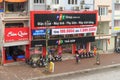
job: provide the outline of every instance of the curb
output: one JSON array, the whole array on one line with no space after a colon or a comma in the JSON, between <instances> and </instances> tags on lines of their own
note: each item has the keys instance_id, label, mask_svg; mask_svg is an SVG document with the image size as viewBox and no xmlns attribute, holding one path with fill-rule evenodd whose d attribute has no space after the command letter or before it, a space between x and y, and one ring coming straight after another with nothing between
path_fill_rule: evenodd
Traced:
<instances>
[{"instance_id":1,"label":"curb","mask_svg":"<svg viewBox=\"0 0 120 80\"><path fill-rule=\"evenodd\" d=\"M109 65L95 68L87 69L75 71L63 73L56 74L50 75L46 75L48 76L44 75L46 76L37 77L29 79L26 80L34 80L43 79L52 78L59 77L66 76L74 74L83 73L94 71L105 69L111 68L118 67L120 66L120 64L112 64L114 65Z\"/></svg>"}]
</instances>

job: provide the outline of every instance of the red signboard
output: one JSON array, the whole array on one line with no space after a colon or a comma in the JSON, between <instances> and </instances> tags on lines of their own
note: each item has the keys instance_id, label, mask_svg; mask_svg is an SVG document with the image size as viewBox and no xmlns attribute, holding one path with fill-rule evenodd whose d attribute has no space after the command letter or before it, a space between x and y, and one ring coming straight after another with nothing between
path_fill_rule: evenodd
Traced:
<instances>
[{"instance_id":1,"label":"red signboard","mask_svg":"<svg viewBox=\"0 0 120 80\"><path fill-rule=\"evenodd\" d=\"M5 42L18 41L29 40L29 28L25 27L26 28L5 28L5 36L4 40Z\"/></svg>"}]
</instances>

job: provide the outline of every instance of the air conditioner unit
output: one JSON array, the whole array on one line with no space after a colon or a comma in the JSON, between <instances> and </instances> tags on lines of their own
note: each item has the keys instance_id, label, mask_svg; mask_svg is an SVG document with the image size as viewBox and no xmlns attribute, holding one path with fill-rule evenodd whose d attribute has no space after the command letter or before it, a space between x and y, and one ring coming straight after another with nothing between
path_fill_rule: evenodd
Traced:
<instances>
[{"instance_id":1,"label":"air conditioner unit","mask_svg":"<svg viewBox=\"0 0 120 80\"><path fill-rule=\"evenodd\" d=\"M83 0L79 3L81 4L85 4L85 1Z\"/></svg>"},{"instance_id":2,"label":"air conditioner unit","mask_svg":"<svg viewBox=\"0 0 120 80\"><path fill-rule=\"evenodd\" d=\"M91 8L89 6L85 6L85 10L89 10Z\"/></svg>"},{"instance_id":3,"label":"air conditioner unit","mask_svg":"<svg viewBox=\"0 0 120 80\"><path fill-rule=\"evenodd\" d=\"M77 6L71 8L73 9L71 10L75 11L79 11L81 9Z\"/></svg>"},{"instance_id":4,"label":"air conditioner unit","mask_svg":"<svg viewBox=\"0 0 120 80\"><path fill-rule=\"evenodd\" d=\"M59 11L62 11L66 9L63 7L59 7Z\"/></svg>"},{"instance_id":5,"label":"air conditioner unit","mask_svg":"<svg viewBox=\"0 0 120 80\"><path fill-rule=\"evenodd\" d=\"M47 10L51 10L51 9L50 5L47 5L46 8Z\"/></svg>"}]
</instances>

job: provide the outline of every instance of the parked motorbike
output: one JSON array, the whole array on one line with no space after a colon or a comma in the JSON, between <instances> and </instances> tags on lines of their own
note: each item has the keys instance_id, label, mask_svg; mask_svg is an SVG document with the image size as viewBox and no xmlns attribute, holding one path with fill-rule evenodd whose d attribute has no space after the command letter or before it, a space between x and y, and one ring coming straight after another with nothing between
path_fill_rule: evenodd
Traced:
<instances>
[{"instance_id":1,"label":"parked motorbike","mask_svg":"<svg viewBox=\"0 0 120 80\"><path fill-rule=\"evenodd\" d=\"M29 59L26 59L26 63L30 65L34 68L38 66L38 62L40 58L40 54L32 54Z\"/></svg>"},{"instance_id":2,"label":"parked motorbike","mask_svg":"<svg viewBox=\"0 0 120 80\"><path fill-rule=\"evenodd\" d=\"M45 67L47 65L46 62L45 58L41 57L40 58L38 62L38 66L41 67Z\"/></svg>"},{"instance_id":3,"label":"parked motorbike","mask_svg":"<svg viewBox=\"0 0 120 80\"><path fill-rule=\"evenodd\" d=\"M52 61L53 63L55 60L55 59L52 54L49 54L48 57L48 62Z\"/></svg>"},{"instance_id":4,"label":"parked motorbike","mask_svg":"<svg viewBox=\"0 0 120 80\"><path fill-rule=\"evenodd\" d=\"M62 61L62 57L58 55L55 56L55 61Z\"/></svg>"},{"instance_id":5,"label":"parked motorbike","mask_svg":"<svg viewBox=\"0 0 120 80\"><path fill-rule=\"evenodd\" d=\"M116 47L118 48L115 48L115 52L118 53L120 53L120 47Z\"/></svg>"}]
</instances>

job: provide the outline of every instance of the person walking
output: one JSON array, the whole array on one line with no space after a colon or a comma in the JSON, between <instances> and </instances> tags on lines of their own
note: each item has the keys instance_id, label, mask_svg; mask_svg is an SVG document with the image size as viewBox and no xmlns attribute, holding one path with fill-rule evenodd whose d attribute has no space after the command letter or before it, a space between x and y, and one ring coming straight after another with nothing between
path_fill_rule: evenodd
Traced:
<instances>
[{"instance_id":1,"label":"person walking","mask_svg":"<svg viewBox=\"0 0 120 80\"><path fill-rule=\"evenodd\" d=\"M97 47L95 45L94 48L93 53L95 57L97 52Z\"/></svg>"},{"instance_id":2,"label":"person walking","mask_svg":"<svg viewBox=\"0 0 120 80\"><path fill-rule=\"evenodd\" d=\"M80 61L79 55L78 51L75 52L76 55L75 56L77 65Z\"/></svg>"}]
</instances>

